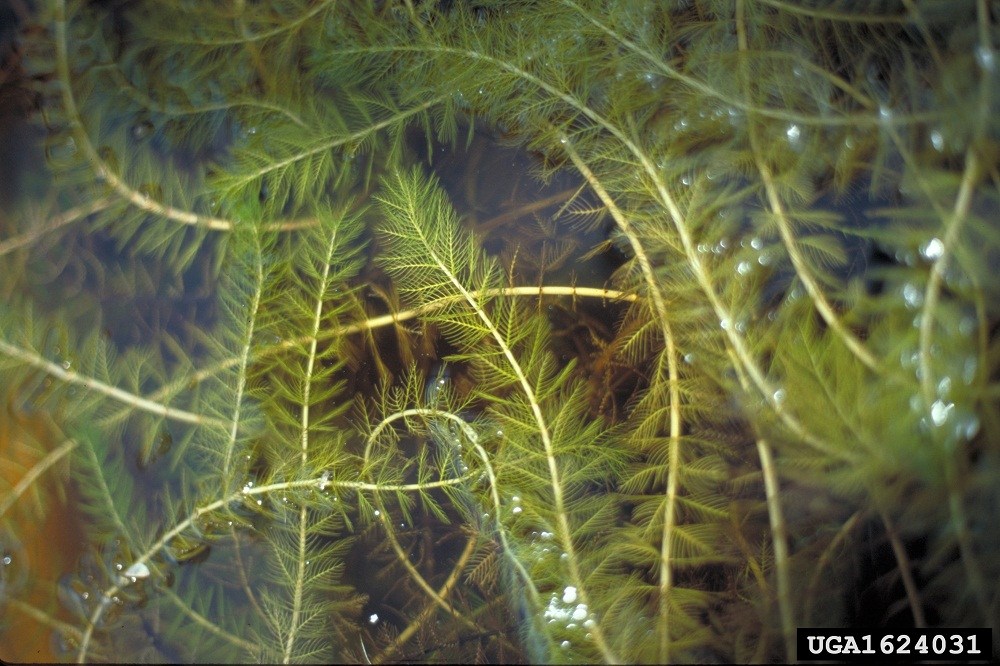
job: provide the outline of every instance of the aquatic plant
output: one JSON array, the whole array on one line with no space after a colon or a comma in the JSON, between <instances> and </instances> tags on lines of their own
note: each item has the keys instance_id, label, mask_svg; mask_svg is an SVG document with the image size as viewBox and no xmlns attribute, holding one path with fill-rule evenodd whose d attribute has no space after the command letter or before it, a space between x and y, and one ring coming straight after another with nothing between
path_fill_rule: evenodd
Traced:
<instances>
[{"instance_id":1,"label":"aquatic plant","mask_svg":"<svg viewBox=\"0 0 1000 666\"><path fill-rule=\"evenodd\" d=\"M1000 544L991 519L1000 507L997 306L1000 117L997 8L986 0L789 3L782 0L382 2L48 2L23 33L24 62L43 124L51 193L8 214L1 249L0 366L11 418L46 424L4 489L3 619L53 629L68 659L135 661L494 660L651 662L792 660L795 626L898 625L997 626ZM21 547L25 526L67 500L83 542L78 565L57 579L35 575ZM482 220L497 181L525 188L537 180L559 190ZM485 138L531 157L479 184Z\"/></svg>"}]
</instances>

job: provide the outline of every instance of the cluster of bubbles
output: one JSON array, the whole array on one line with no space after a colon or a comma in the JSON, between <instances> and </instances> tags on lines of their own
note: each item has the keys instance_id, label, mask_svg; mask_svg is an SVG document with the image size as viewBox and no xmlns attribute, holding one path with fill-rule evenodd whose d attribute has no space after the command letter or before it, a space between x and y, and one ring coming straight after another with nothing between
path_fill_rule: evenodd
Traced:
<instances>
[{"instance_id":1,"label":"cluster of bubbles","mask_svg":"<svg viewBox=\"0 0 1000 666\"><path fill-rule=\"evenodd\" d=\"M96 618L96 628L101 629L107 628L115 623L126 603L133 600L122 592L109 596L106 592L116 587L126 588L121 582L130 583L130 579L125 578L124 573L142 574L143 572L124 562L120 552L120 542L114 539L105 549L100 559L91 552L83 555L76 570L64 573L60 578L57 585L57 594L60 604L76 618L86 622Z\"/></svg>"}]
</instances>

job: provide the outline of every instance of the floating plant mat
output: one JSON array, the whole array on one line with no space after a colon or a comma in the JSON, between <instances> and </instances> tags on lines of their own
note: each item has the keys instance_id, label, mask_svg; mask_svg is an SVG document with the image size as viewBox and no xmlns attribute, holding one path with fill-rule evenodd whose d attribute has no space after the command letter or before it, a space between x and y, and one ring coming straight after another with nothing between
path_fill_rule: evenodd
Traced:
<instances>
[{"instance_id":1,"label":"floating plant mat","mask_svg":"<svg viewBox=\"0 0 1000 666\"><path fill-rule=\"evenodd\" d=\"M0 367L5 403L0 501L2 645L31 631L67 661L640 662L792 661L796 627L996 627L1000 543L993 525L1000 498L997 275L1000 111L997 10L984 0L937 2L540 2L100 2L43 1L8 50L5 87L18 89L39 142L32 176L4 197L0 251ZM45 557L35 529L70 541L66 561Z\"/></svg>"}]
</instances>

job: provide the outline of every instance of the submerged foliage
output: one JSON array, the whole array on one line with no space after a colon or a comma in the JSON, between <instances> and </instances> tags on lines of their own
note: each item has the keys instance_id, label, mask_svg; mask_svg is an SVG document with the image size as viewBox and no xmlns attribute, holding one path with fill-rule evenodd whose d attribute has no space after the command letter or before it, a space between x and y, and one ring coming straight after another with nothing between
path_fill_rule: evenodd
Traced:
<instances>
[{"instance_id":1,"label":"submerged foliage","mask_svg":"<svg viewBox=\"0 0 1000 666\"><path fill-rule=\"evenodd\" d=\"M274 2L47 2L22 38L28 78L39 96L52 193L7 215L0 247L0 371L12 419L44 418L48 432L2 490L6 564L0 586L4 622L27 621L53 629L67 659L183 661L475 661L738 662L794 659L794 627L857 625L999 627L1000 394L998 387L1000 136L1000 16L991 2L713 0ZM532 178L569 188L555 202L480 220L492 189L521 175L498 172L476 187L483 135L532 154ZM84 540L79 566L56 580L35 575L14 544L64 497ZM613 273L591 279L593 262L613 264Z\"/></svg>"}]
</instances>

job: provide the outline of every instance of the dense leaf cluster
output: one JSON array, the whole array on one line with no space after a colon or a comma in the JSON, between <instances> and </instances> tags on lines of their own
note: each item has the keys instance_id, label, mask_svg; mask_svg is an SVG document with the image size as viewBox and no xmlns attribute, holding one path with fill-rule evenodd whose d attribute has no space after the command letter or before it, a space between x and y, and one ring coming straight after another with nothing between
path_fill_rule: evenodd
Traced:
<instances>
[{"instance_id":1,"label":"dense leaf cluster","mask_svg":"<svg viewBox=\"0 0 1000 666\"><path fill-rule=\"evenodd\" d=\"M388 1L47 1L21 37L26 84L38 95L51 195L5 213L0 241L0 371L12 419L43 419L49 432L1 489L6 541L67 495L85 543L78 567L56 580L2 574L2 613L53 629L69 659L183 661L395 660L677 662L794 660L794 627L875 624L999 627L1000 422L997 407L1000 233L1000 14L991 2L715 0ZM506 174L496 181L570 184L555 200L481 221L489 191L475 182L483 136L532 155L530 179ZM582 269L597 258L613 263L613 271L591 283Z\"/></svg>"}]
</instances>

